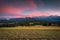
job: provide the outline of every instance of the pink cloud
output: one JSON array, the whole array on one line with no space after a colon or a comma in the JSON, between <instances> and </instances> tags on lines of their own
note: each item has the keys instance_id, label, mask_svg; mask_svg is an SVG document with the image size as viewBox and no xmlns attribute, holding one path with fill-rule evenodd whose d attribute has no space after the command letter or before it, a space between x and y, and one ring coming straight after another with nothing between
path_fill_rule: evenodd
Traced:
<instances>
[{"instance_id":1,"label":"pink cloud","mask_svg":"<svg viewBox=\"0 0 60 40\"><path fill-rule=\"evenodd\" d=\"M0 12L4 14L13 15L13 16L4 16L2 17L6 17L10 18L8 17L12 18L15 17L14 18L18 17L16 18L23 17L29 17L42 16L46 16L57 15L55 14L60 15L60 11L56 11L52 12L49 10L46 12L42 11L44 12L38 12L40 11L36 12L37 11L30 12L25 16L22 15L22 11L23 12L26 10L37 10L38 7L37 6L34 2L33 0L29 0L26 4L26 2L20 2L12 3L1 6L0 7ZM43 1L41 0L40 1L41 6L44 6L45 5ZM14 7L14 4L21 4L19 5L17 6L19 7ZM52 11L53 11L53 10L52 9Z\"/></svg>"},{"instance_id":2,"label":"pink cloud","mask_svg":"<svg viewBox=\"0 0 60 40\"><path fill-rule=\"evenodd\" d=\"M60 10L50 10L46 12L50 13L52 16L60 16Z\"/></svg>"},{"instance_id":3,"label":"pink cloud","mask_svg":"<svg viewBox=\"0 0 60 40\"><path fill-rule=\"evenodd\" d=\"M31 9L32 10L32 9L36 9L37 7L36 4L31 0L26 3L26 2L16 2L16 3L10 3L10 4L6 4L1 7L2 9L0 10L2 12L4 12L4 13L10 13L10 14L21 14L22 12L26 10L30 10ZM17 8L16 7L14 7L14 4L17 4L18 5L18 4L21 4ZM2 11L1 10L2 10Z\"/></svg>"},{"instance_id":4,"label":"pink cloud","mask_svg":"<svg viewBox=\"0 0 60 40\"><path fill-rule=\"evenodd\" d=\"M31 0L26 3L27 2L20 2L22 3L18 2L9 4L2 5L2 7L0 7L0 14L3 13L3 14L14 15L12 16L5 16L6 17L23 17L25 16L21 16L23 11L28 10L32 10L37 8L36 4ZM13 4L20 4L19 7L16 8L16 6L15 8ZM4 17L4 16L3 16L3 17Z\"/></svg>"},{"instance_id":5,"label":"pink cloud","mask_svg":"<svg viewBox=\"0 0 60 40\"><path fill-rule=\"evenodd\" d=\"M2 8L2 12L6 14L7 13L8 14L17 15L21 14L21 13L23 9L19 8L15 8L10 6L5 6Z\"/></svg>"},{"instance_id":6,"label":"pink cloud","mask_svg":"<svg viewBox=\"0 0 60 40\"><path fill-rule=\"evenodd\" d=\"M38 8L36 4L35 4L33 0L29 0L26 2L18 2L16 3L21 5L20 6L26 10L28 10L33 9L31 10L36 9Z\"/></svg>"},{"instance_id":7,"label":"pink cloud","mask_svg":"<svg viewBox=\"0 0 60 40\"><path fill-rule=\"evenodd\" d=\"M37 9L37 7L35 3L34 4L33 0L30 0L30 6L33 6L31 7Z\"/></svg>"}]
</instances>

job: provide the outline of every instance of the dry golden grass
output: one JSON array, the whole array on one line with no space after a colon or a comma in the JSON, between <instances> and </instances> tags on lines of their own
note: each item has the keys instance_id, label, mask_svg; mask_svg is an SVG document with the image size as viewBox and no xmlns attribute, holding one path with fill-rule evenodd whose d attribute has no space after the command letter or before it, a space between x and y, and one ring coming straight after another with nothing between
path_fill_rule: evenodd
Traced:
<instances>
[{"instance_id":1,"label":"dry golden grass","mask_svg":"<svg viewBox=\"0 0 60 40\"><path fill-rule=\"evenodd\" d=\"M24 40L23 38L27 39L26 40L31 40L29 39L35 40L41 40L39 39L43 40L56 40L54 39L59 40L60 40L60 27L48 26L28 26L30 27L26 26L19 26L17 27L8 27L0 28L0 40ZM17 30L16 31L16 29L17 29ZM37 31L37 29L38 29L38 30ZM34 38L35 38L36 39L34 39ZM44 38L45 38L46 39L44 39Z\"/></svg>"},{"instance_id":2,"label":"dry golden grass","mask_svg":"<svg viewBox=\"0 0 60 40\"><path fill-rule=\"evenodd\" d=\"M18 26L16 27L4 27L0 28L1 29L48 29L53 30L51 29L55 30L58 29L56 30L60 30L60 27L54 26Z\"/></svg>"}]
</instances>

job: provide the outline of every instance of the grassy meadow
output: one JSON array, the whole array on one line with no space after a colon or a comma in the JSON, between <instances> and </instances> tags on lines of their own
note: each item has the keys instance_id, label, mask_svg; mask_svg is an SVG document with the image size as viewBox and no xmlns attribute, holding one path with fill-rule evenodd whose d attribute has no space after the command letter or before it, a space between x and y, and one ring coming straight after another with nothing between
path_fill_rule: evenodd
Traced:
<instances>
[{"instance_id":1,"label":"grassy meadow","mask_svg":"<svg viewBox=\"0 0 60 40\"><path fill-rule=\"evenodd\" d=\"M28 26L30 27L26 26L28 27L22 26L23 27L17 26L19 27L4 27L0 28L0 40L60 40L60 28L58 27L53 27L51 26L47 27L43 26L44 27L40 26Z\"/></svg>"}]
</instances>

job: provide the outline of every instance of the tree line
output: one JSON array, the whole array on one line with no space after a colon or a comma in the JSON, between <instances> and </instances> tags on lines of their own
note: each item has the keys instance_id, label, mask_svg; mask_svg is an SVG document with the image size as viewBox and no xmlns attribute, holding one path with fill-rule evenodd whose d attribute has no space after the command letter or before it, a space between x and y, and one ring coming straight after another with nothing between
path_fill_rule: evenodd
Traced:
<instances>
[{"instance_id":1,"label":"tree line","mask_svg":"<svg viewBox=\"0 0 60 40\"><path fill-rule=\"evenodd\" d=\"M27 27L32 26L38 25L47 26L60 26L60 23L51 22L45 21L36 21L32 20L30 21L24 21L12 22L0 23L0 27L12 27L23 26L29 26Z\"/></svg>"}]
</instances>

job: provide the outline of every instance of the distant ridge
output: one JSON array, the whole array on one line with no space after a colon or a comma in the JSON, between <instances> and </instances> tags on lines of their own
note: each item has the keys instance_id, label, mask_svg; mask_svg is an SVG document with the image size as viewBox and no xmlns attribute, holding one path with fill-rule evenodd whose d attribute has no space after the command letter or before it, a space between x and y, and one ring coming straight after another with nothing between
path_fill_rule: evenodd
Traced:
<instances>
[{"instance_id":1,"label":"distant ridge","mask_svg":"<svg viewBox=\"0 0 60 40\"><path fill-rule=\"evenodd\" d=\"M32 20L43 21L60 21L60 16L40 16L38 17L31 17L19 18L9 18L11 19L7 18L9 19L5 18L0 18L0 20L4 20L13 21L25 21Z\"/></svg>"},{"instance_id":2,"label":"distant ridge","mask_svg":"<svg viewBox=\"0 0 60 40\"><path fill-rule=\"evenodd\" d=\"M40 16L42 17L32 17L20 18L11 18L8 20L5 18L0 19L0 27L7 27L5 26L10 27L15 26L13 27L18 26L25 26L38 25L43 25L48 26L46 25L50 26L49 25L51 26L52 24L55 25L60 26L60 16L47 16L49 17L45 16ZM32 23L34 24L31 24Z\"/></svg>"}]
</instances>

